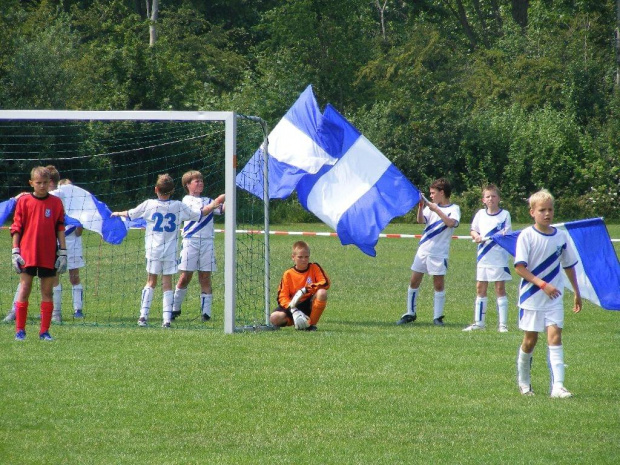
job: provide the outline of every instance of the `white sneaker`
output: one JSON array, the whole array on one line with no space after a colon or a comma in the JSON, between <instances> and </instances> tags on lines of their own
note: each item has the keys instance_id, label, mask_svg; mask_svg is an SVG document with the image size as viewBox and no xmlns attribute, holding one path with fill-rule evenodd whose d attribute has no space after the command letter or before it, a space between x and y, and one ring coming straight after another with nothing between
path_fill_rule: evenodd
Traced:
<instances>
[{"instance_id":1,"label":"white sneaker","mask_svg":"<svg viewBox=\"0 0 620 465\"><path fill-rule=\"evenodd\" d=\"M519 388L521 395L526 396L534 396L534 392L532 389L531 385L519 385Z\"/></svg>"},{"instance_id":2,"label":"white sneaker","mask_svg":"<svg viewBox=\"0 0 620 465\"><path fill-rule=\"evenodd\" d=\"M503 324L500 324L498 330L501 333L507 333L508 331L507 325Z\"/></svg>"},{"instance_id":3,"label":"white sneaker","mask_svg":"<svg viewBox=\"0 0 620 465\"><path fill-rule=\"evenodd\" d=\"M569 398L573 396L572 393L565 388L563 387L556 387L558 388L553 388L550 397L553 398Z\"/></svg>"},{"instance_id":4,"label":"white sneaker","mask_svg":"<svg viewBox=\"0 0 620 465\"><path fill-rule=\"evenodd\" d=\"M462 331L467 332L486 329L486 326L475 323L463 329Z\"/></svg>"},{"instance_id":5,"label":"white sneaker","mask_svg":"<svg viewBox=\"0 0 620 465\"><path fill-rule=\"evenodd\" d=\"M15 313L14 309L11 309L8 313L3 320L5 322L10 322L15 320Z\"/></svg>"},{"instance_id":6,"label":"white sneaker","mask_svg":"<svg viewBox=\"0 0 620 465\"><path fill-rule=\"evenodd\" d=\"M61 323L61 313L59 312L55 312L52 314L52 318L51 321L55 323Z\"/></svg>"}]
</instances>

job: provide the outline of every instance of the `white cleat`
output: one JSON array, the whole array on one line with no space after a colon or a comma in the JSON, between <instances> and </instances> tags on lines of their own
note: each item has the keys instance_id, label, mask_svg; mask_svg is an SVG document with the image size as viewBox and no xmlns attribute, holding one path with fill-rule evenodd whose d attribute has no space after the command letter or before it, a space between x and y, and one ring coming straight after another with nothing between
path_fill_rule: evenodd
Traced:
<instances>
[{"instance_id":1,"label":"white cleat","mask_svg":"<svg viewBox=\"0 0 620 465\"><path fill-rule=\"evenodd\" d=\"M572 393L565 388L563 387L559 387L557 388L553 388L550 397L553 398L569 398L573 396Z\"/></svg>"},{"instance_id":2,"label":"white cleat","mask_svg":"<svg viewBox=\"0 0 620 465\"><path fill-rule=\"evenodd\" d=\"M507 325L503 324L500 324L498 330L501 333L507 333L508 331Z\"/></svg>"},{"instance_id":3,"label":"white cleat","mask_svg":"<svg viewBox=\"0 0 620 465\"><path fill-rule=\"evenodd\" d=\"M521 395L526 396L534 396L534 392L532 389L531 385L519 385L519 388Z\"/></svg>"},{"instance_id":4,"label":"white cleat","mask_svg":"<svg viewBox=\"0 0 620 465\"><path fill-rule=\"evenodd\" d=\"M55 323L61 323L62 318L61 317L61 313L59 312L55 312L52 314L52 318L51 321Z\"/></svg>"},{"instance_id":5,"label":"white cleat","mask_svg":"<svg viewBox=\"0 0 620 465\"><path fill-rule=\"evenodd\" d=\"M3 320L5 322L10 322L15 320L15 312L12 308L8 313Z\"/></svg>"},{"instance_id":6,"label":"white cleat","mask_svg":"<svg viewBox=\"0 0 620 465\"><path fill-rule=\"evenodd\" d=\"M476 323L475 323L463 329L462 331L467 332L481 330L487 329L485 325L480 325Z\"/></svg>"}]
</instances>

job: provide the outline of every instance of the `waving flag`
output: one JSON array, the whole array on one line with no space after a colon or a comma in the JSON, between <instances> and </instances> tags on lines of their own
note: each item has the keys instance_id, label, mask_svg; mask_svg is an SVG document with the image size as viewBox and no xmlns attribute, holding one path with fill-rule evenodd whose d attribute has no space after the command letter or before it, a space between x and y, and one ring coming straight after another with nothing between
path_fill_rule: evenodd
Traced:
<instances>
[{"instance_id":1,"label":"waving flag","mask_svg":"<svg viewBox=\"0 0 620 465\"><path fill-rule=\"evenodd\" d=\"M390 161L352 125L329 104L324 114L320 113L310 85L299 98L269 136L269 198L285 198L296 189L300 203L336 231L343 245L354 244L367 255L376 256L375 248L380 233L394 217L404 215L419 202L420 193ZM262 198L262 153L258 152L237 177L237 185Z\"/></svg>"},{"instance_id":2,"label":"waving flag","mask_svg":"<svg viewBox=\"0 0 620 465\"><path fill-rule=\"evenodd\" d=\"M127 235L127 229L121 219L117 217L111 217L111 212L105 203L101 202L93 195L87 191L81 188L71 184L66 184L58 187L53 193L59 197L63 202L66 214L80 222L85 229L96 232L107 242L113 244L120 244Z\"/></svg>"},{"instance_id":3,"label":"waving flag","mask_svg":"<svg viewBox=\"0 0 620 465\"><path fill-rule=\"evenodd\" d=\"M557 228L566 231L579 257L579 262L575 268L579 287L582 297L605 309L612 310L620 310L620 264L604 223L601 217L553 225ZM490 238L514 256L516 248L516 243L520 230L506 235L496 234ZM572 290L571 286L567 279L567 287Z\"/></svg>"},{"instance_id":4,"label":"waving flag","mask_svg":"<svg viewBox=\"0 0 620 465\"><path fill-rule=\"evenodd\" d=\"M4 224L13 212L15 208L16 202L15 198L11 198L7 200L0 203L0 226Z\"/></svg>"}]
</instances>

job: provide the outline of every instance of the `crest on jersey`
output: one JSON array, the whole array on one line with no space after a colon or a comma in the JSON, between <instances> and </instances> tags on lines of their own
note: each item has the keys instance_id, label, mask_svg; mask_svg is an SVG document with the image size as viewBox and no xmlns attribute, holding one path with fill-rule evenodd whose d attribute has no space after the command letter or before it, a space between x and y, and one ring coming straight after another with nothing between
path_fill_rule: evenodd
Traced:
<instances>
[{"instance_id":1,"label":"crest on jersey","mask_svg":"<svg viewBox=\"0 0 620 465\"><path fill-rule=\"evenodd\" d=\"M44 213L46 218L50 218L51 216L51 209L47 208L46 208Z\"/></svg>"},{"instance_id":2,"label":"crest on jersey","mask_svg":"<svg viewBox=\"0 0 620 465\"><path fill-rule=\"evenodd\" d=\"M307 285L311 285L312 283L311 277L309 275L306 280L307 284Z\"/></svg>"}]
</instances>

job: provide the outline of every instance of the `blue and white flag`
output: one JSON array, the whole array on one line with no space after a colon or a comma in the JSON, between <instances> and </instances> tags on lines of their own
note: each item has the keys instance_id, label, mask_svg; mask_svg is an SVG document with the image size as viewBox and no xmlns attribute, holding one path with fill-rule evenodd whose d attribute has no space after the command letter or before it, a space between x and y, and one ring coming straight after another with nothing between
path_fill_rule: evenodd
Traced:
<instances>
[{"instance_id":1,"label":"blue and white flag","mask_svg":"<svg viewBox=\"0 0 620 465\"><path fill-rule=\"evenodd\" d=\"M404 215L420 201L420 194L417 188L367 139L328 103L323 115L319 110L310 85L269 135L269 198L287 198L296 188L300 204L336 231L343 245L354 244L367 255L376 256L375 246L380 233L394 217ZM237 185L261 198L263 191L262 160L263 154L259 150L237 177Z\"/></svg>"},{"instance_id":2,"label":"blue and white flag","mask_svg":"<svg viewBox=\"0 0 620 465\"><path fill-rule=\"evenodd\" d=\"M0 226L4 225L4 224L11 215L15 208L16 202L15 198L11 198L7 200L0 203Z\"/></svg>"},{"instance_id":3,"label":"blue and white flag","mask_svg":"<svg viewBox=\"0 0 620 465\"><path fill-rule=\"evenodd\" d=\"M620 263L616 254L605 224L601 218L588 219L553 225L558 229L566 231L579 257L579 262L575 268L578 283L582 298L586 299L597 305L609 310L620 310ZM515 255L517 238L521 231L516 231L509 234L496 234L490 238L514 256ZM571 284L567 281L567 287L572 290Z\"/></svg>"},{"instance_id":4,"label":"blue and white flag","mask_svg":"<svg viewBox=\"0 0 620 465\"><path fill-rule=\"evenodd\" d=\"M111 217L111 211L106 204L100 201L93 195L87 191L72 184L67 184L58 187L54 192L63 202L65 210L65 214L79 221L85 229L98 233L106 242L117 245L121 243L127 234L127 229L121 219L117 217Z\"/></svg>"}]
</instances>

